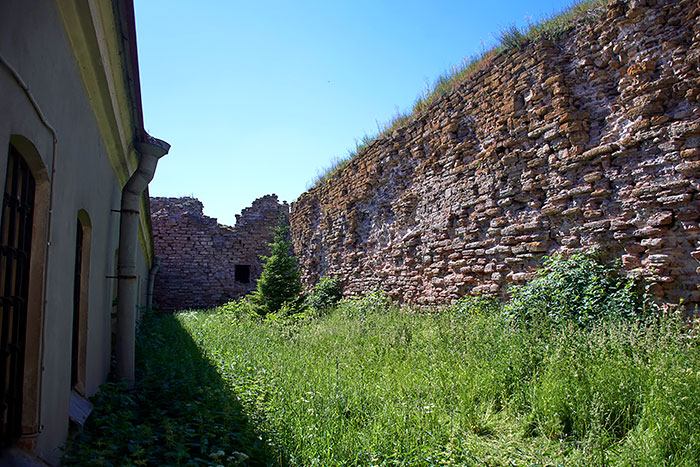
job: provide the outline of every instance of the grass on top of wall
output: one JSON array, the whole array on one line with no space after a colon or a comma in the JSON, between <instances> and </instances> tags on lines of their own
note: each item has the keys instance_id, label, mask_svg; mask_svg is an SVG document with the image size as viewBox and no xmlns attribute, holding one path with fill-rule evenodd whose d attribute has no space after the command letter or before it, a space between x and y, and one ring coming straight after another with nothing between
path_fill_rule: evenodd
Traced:
<instances>
[{"instance_id":1,"label":"grass on top of wall","mask_svg":"<svg viewBox=\"0 0 700 467\"><path fill-rule=\"evenodd\" d=\"M355 143L355 148L348 151L348 155L333 157L328 167L321 169L311 183L312 187L325 183L338 172L342 171L352 159L374 141L390 135L396 130L408 124L419 114L430 107L434 102L460 85L477 72L489 68L494 57L503 52L507 52L521 48L530 42L542 39L554 39L564 31L571 28L579 20L596 21L610 0L577 0L569 7L558 13L543 17L539 21L528 23L524 31L513 25L499 32L497 36L498 44L491 49L467 58L437 78L432 85L428 85L424 93L418 96L410 111L406 112L397 111L390 121L380 126L376 134L366 134Z\"/></svg>"}]
</instances>

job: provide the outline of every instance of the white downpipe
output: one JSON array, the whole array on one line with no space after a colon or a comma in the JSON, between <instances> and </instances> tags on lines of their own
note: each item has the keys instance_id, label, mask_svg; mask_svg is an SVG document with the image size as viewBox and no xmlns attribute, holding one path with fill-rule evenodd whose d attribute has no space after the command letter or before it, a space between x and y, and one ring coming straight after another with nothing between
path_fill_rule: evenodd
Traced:
<instances>
[{"instance_id":1,"label":"white downpipe","mask_svg":"<svg viewBox=\"0 0 700 467\"><path fill-rule=\"evenodd\" d=\"M141 195L153 178L158 160L169 151L170 145L163 141L150 137L145 141L135 143L135 147L140 155L138 167L127 182L122 191L119 243L118 273L117 316L116 369L116 377L126 380L129 387L133 387L135 380L135 332L137 297L137 281L136 256L138 241L139 210Z\"/></svg>"}]
</instances>

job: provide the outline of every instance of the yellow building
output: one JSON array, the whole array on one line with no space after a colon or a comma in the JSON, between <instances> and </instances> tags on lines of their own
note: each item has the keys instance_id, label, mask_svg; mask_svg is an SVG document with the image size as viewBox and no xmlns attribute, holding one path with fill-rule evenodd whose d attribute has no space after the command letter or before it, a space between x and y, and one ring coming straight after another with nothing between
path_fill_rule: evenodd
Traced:
<instances>
[{"instance_id":1,"label":"yellow building","mask_svg":"<svg viewBox=\"0 0 700 467\"><path fill-rule=\"evenodd\" d=\"M0 4L0 186L5 187L0 221L0 379L2 449L20 447L51 464L56 464L70 429L71 403L93 395L108 376L113 350L116 346L117 375L133 382L134 317L138 306L146 306L149 270L153 258L147 187L159 158L167 152L169 145L144 133L132 0L3 0ZM118 320L113 324L111 314L118 309Z\"/></svg>"}]
</instances>

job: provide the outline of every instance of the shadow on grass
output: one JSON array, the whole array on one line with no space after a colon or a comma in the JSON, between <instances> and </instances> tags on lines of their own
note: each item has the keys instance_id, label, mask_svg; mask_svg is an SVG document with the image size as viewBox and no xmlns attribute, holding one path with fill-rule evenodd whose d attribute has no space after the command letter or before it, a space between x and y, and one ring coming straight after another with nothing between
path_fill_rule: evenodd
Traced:
<instances>
[{"instance_id":1,"label":"shadow on grass","mask_svg":"<svg viewBox=\"0 0 700 467\"><path fill-rule=\"evenodd\" d=\"M172 315L149 315L142 320L137 344L137 388L129 392L122 383L106 383L93 400L95 407L83 432L74 440L67 442L62 465L176 465L275 466L287 464L280 452L259 434L246 415L238 399L203 355L188 333Z\"/></svg>"}]
</instances>

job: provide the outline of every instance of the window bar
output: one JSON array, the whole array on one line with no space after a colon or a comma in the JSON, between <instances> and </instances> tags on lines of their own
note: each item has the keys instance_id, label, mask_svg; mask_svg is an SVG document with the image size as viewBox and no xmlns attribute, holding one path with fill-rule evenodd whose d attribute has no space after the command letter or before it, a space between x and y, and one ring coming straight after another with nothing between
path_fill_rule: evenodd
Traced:
<instances>
[{"instance_id":1,"label":"window bar","mask_svg":"<svg viewBox=\"0 0 700 467\"><path fill-rule=\"evenodd\" d=\"M0 376L2 380L0 399L2 419L1 435L3 445L12 442L20 433L21 427L22 389L26 332L26 324L31 238L35 183L28 166L14 147L10 146L8 161L7 179L5 184L2 221L0 223L0 246L2 261L0 272L4 277L0 278L0 299L2 303L2 313L0 337Z\"/></svg>"}]
</instances>

